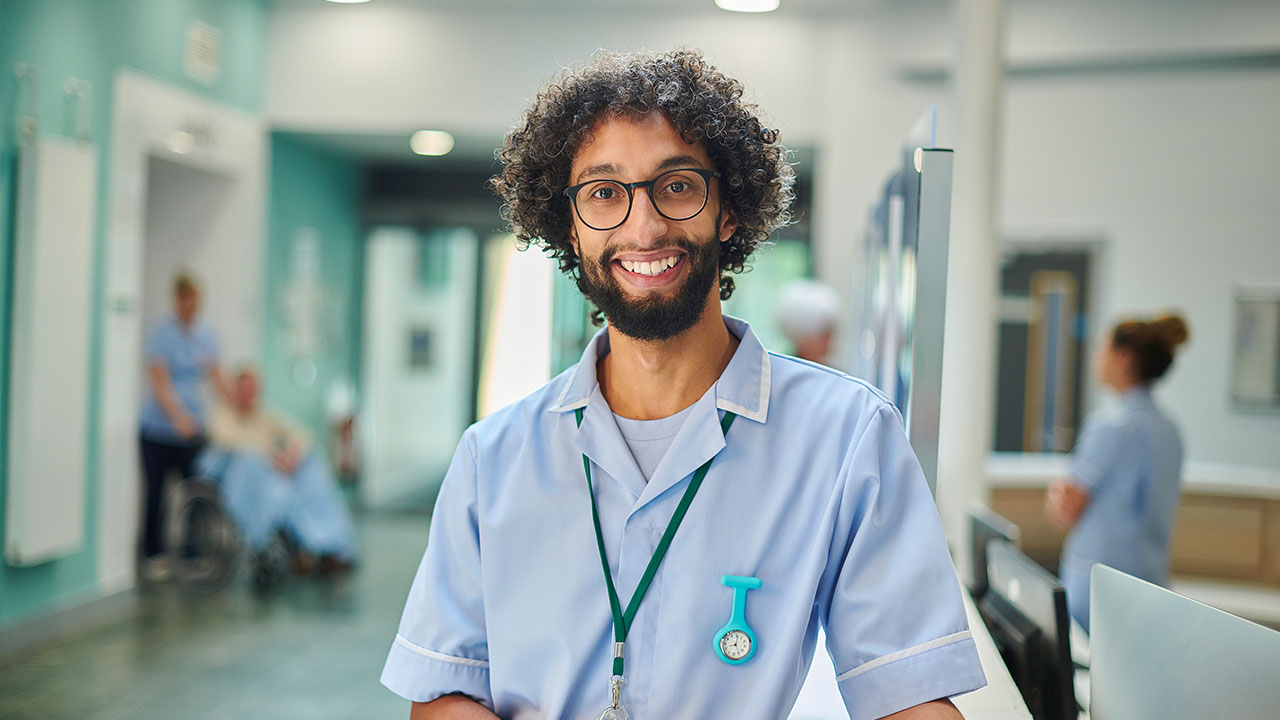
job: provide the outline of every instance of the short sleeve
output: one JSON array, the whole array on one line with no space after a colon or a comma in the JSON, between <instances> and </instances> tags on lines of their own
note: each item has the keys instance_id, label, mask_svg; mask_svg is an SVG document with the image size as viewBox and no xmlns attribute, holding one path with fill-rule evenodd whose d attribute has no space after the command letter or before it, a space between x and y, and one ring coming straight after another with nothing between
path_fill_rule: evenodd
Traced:
<instances>
[{"instance_id":1,"label":"short sleeve","mask_svg":"<svg viewBox=\"0 0 1280 720\"><path fill-rule=\"evenodd\" d=\"M482 584L476 492L476 467L470 433L466 433L458 447L444 481L433 512L427 547L414 579L397 632L380 680L390 690L414 702L427 702L448 694L463 693L492 708Z\"/></svg>"},{"instance_id":2,"label":"short sleeve","mask_svg":"<svg viewBox=\"0 0 1280 720\"><path fill-rule=\"evenodd\" d=\"M966 617L959 582L944 539L937 510L917 460L908 443L897 412L889 405L882 405L848 453L842 471L843 491L827 569L829 596L819 598L830 654L838 671L837 681L851 720L872 720L936 699L962 694L984 686L986 681Z\"/></svg>"},{"instance_id":3,"label":"short sleeve","mask_svg":"<svg viewBox=\"0 0 1280 720\"><path fill-rule=\"evenodd\" d=\"M1068 474L1075 483L1091 490L1096 490L1108 475L1108 470L1116 467L1123 461L1123 454L1130 442L1125 426L1103 415L1091 415L1086 419L1075 447L1070 458Z\"/></svg>"}]
</instances>

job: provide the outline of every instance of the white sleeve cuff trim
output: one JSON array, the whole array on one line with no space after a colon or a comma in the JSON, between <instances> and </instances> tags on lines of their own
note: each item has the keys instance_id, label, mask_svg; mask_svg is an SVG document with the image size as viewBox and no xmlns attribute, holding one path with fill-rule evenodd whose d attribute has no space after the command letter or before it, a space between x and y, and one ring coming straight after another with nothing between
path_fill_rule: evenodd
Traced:
<instances>
[{"instance_id":1,"label":"white sleeve cuff trim","mask_svg":"<svg viewBox=\"0 0 1280 720\"><path fill-rule=\"evenodd\" d=\"M402 636L397 634L395 639L396 643L417 654L440 661L459 665L486 669L490 666L488 661L452 656L433 651L414 644Z\"/></svg>"},{"instance_id":2,"label":"white sleeve cuff trim","mask_svg":"<svg viewBox=\"0 0 1280 720\"><path fill-rule=\"evenodd\" d=\"M885 655L867 662L837 676L837 683L853 678L890 663L927 652L935 649L967 640L971 638L971 633L968 629L924 643L911 648Z\"/></svg>"}]
</instances>

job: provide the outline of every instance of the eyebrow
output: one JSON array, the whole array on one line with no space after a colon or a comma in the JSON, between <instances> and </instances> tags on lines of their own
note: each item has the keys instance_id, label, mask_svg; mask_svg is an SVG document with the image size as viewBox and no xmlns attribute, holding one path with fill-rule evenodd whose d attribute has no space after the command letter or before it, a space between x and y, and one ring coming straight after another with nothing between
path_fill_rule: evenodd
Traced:
<instances>
[{"instance_id":1,"label":"eyebrow","mask_svg":"<svg viewBox=\"0 0 1280 720\"><path fill-rule=\"evenodd\" d=\"M611 178L616 178L621 172L617 165L608 162L586 167L577 177L577 182L583 182L586 178L600 176ZM671 169L692 167L701 168L702 162L690 155L679 155L668 158L660 163L656 169L659 173Z\"/></svg>"}]
</instances>

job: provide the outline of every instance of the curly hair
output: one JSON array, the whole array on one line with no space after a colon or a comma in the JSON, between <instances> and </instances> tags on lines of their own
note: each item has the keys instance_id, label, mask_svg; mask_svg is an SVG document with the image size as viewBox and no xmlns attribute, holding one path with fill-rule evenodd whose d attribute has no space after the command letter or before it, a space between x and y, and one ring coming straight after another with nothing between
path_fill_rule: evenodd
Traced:
<instances>
[{"instance_id":1,"label":"curly hair","mask_svg":"<svg viewBox=\"0 0 1280 720\"><path fill-rule=\"evenodd\" d=\"M795 176L776 130L765 127L756 116L757 106L743 101L743 85L714 68L696 51L682 49L663 54L639 53L601 53L583 70L565 73L539 94L518 125L509 133L497 155L503 170L489 182L503 201L503 216L524 248L536 243L559 262L561 270L576 277L581 264L571 244L571 204L563 192L569 182L571 163L601 118L664 112L687 142L702 144L721 176L720 195L722 205L731 211L738 224L732 236L719 246L720 299L729 299L735 283L727 274L744 272L748 258L775 229L788 223Z\"/></svg>"}]
</instances>

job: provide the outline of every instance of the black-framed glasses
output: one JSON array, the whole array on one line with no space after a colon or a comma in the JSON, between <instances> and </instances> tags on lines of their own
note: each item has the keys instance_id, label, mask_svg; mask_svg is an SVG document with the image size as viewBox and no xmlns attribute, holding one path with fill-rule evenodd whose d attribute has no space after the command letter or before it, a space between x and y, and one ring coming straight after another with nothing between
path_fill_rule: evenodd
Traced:
<instances>
[{"instance_id":1,"label":"black-framed glasses","mask_svg":"<svg viewBox=\"0 0 1280 720\"><path fill-rule=\"evenodd\" d=\"M717 171L700 168L681 168L666 171L651 180L631 183L607 179L593 180L567 188L564 193L571 201L580 220L590 228L599 231L611 230L624 224L629 217L636 189L646 188L651 204L659 214L672 221L688 220L698 215L707 204L710 178L721 176Z\"/></svg>"}]
</instances>

